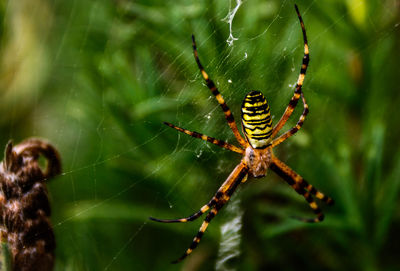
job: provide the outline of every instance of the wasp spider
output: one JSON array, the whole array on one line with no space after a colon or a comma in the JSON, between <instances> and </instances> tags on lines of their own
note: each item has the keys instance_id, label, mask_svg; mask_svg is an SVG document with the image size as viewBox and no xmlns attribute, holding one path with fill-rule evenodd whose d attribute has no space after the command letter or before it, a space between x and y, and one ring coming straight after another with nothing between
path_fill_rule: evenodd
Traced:
<instances>
[{"instance_id":1,"label":"wasp spider","mask_svg":"<svg viewBox=\"0 0 400 271\"><path fill-rule=\"evenodd\" d=\"M300 72L293 95L283 115L277 124L272 129L272 121L269 106L266 99L260 91L252 91L245 96L241 109L242 115L242 124L244 139L240 134L231 112L217 88L204 69L199 59L194 36L192 36L192 43L195 60L208 87L216 98L224 113L227 122L241 147L195 132L181 128L169 123L164 124L190 136L204 140L244 156L240 162L208 203L197 212L188 217L179 219L169 220L150 218L155 221L166 223L185 222L192 221L209 211L197 234L189 247L183 255L172 263L176 263L187 257L197 246L210 222L228 201L240 183L245 182L248 177L263 177L269 168L287 182L296 192L304 197L315 214L313 219L297 218L305 222L320 222L324 219L324 215L314 200L313 196L330 205L334 202L331 198L324 195L302 177L274 155L272 149L297 132L302 126L309 111L306 101L302 92L302 87L309 61L309 50L306 33L303 21L296 4L295 7L302 30L304 42L304 55ZM290 117L300 98L302 99L304 109L296 125L288 131L276 138L275 137Z\"/></svg>"}]
</instances>

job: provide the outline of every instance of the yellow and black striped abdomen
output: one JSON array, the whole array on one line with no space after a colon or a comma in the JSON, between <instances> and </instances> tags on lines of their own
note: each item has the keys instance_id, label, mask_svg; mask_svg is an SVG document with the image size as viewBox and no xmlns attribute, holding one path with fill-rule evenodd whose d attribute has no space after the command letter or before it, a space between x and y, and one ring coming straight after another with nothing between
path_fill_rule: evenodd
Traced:
<instances>
[{"instance_id":1,"label":"yellow and black striped abdomen","mask_svg":"<svg viewBox=\"0 0 400 271\"><path fill-rule=\"evenodd\" d=\"M252 91L246 95L243 101L242 108L242 119L243 131L248 141L253 148L262 149L266 147L270 143L271 139L270 137L272 133L272 121L269 106L264 96L261 92L257 91Z\"/></svg>"}]
</instances>

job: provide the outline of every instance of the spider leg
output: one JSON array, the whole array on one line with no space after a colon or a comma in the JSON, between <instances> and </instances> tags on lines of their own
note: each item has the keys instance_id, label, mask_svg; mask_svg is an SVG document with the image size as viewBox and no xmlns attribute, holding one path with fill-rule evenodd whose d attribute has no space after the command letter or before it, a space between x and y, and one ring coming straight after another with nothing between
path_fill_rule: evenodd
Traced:
<instances>
[{"instance_id":1,"label":"spider leg","mask_svg":"<svg viewBox=\"0 0 400 271\"><path fill-rule=\"evenodd\" d=\"M277 138L272 141L271 146L272 148L278 145L284 141L288 138L295 134L298 130L300 130L308 113L309 113L309 109L303 94L302 92L301 95L304 107L303 112L298 121L296 125L288 131L283 134Z\"/></svg>"},{"instance_id":2,"label":"spider leg","mask_svg":"<svg viewBox=\"0 0 400 271\"><path fill-rule=\"evenodd\" d=\"M231 129L240 145L244 147L246 146L246 142L245 140L240 134L231 111L225 102L224 99L213 82L205 71L199 59L194 35L192 35L192 44L194 57L203 77L206 82L207 86L216 98L222 109L225 115L225 117Z\"/></svg>"},{"instance_id":3,"label":"spider leg","mask_svg":"<svg viewBox=\"0 0 400 271\"><path fill-rule=\"evenodd\" d=\"M318 216L315 218L306 218L295 216L290 216L293 218L299 220L303 222L311 223L315 223L322 222L324 219L324 215L313 198L310 194L311 193L307 192L304 188L294 188L294 186L292 186L298 194L302 195L306 200L309 204L309 205L313 210L313 212Z\"/></svg>"},{"instance_id":4,"label":"spider leg","mask_svg":"<svg viewBox=\"0 0 400 271\"><path fill-rule=\"evenodd\" d=\"M298 9L297 5L295 5L296 12L298 16L302 30L304 43L304 54L302 64L293 97L291 99L284 113L279 121L274 128L272 133L271 138L274 138L284 125L291 115L293 111L297 104L302 92L302 87L310 58L309 57L309 49L308 44L305 27L304 28L304 23Z\"/></svg>"},{"instance_id":5,"label":"spider leg","mask_svg":"<svg viewBox=\"0 0 400 271\"><path fill-rule=\"evenodd\" d=\"M272 161L275 166L277 166L283 170L287 172L293 174L291 175L296 177L292 178L298 185L299 186L303 188L311 194L328 205L332 205L334 204L334 200L330 197L327 196L310 184L303 178L275 156L273 156ZM282 176L278 174L277 172L278 176Z\"/></svg>"},{"instance_id":6,"label":"spider leg","mask_svg":"<svg viewBox=\"0 0 400 271\"><path fill-rule=\"evenodd\" d=\"M177 263L181 261L191 254L192 252L198 245L211 220L217 215L218 211L218 209L214 207L207 215L201 226L199 230L188 249L185 252L181 257L176 260L172 261L173 264Z\"/></svg>"},{"instance_id":7,"label":"spider leg","mask_svg":"<svg viewBox=\"0 0 400 271\"><path fill-rule=\"evenodd\" d=\"M168 126L186 134L193 137L209 142L218 146L229 150L238 153L242 154L245 152L240 148L235 146L224 141L213 138L203 134L197 132L184 129L167 122L163 123Z\"/></svg>"},{"instance_id":8,"label":"spider leg","mask_svg":"<svg viewBox=\"0 0 400 271\"><path fill-rule=\"evenodd\" d=\"M202 207L201 207L199 211L187 217L178 219L160 219L152 217L148 217L150 219L157 222L166 223L183 223L195 220L196 219L213 207L219 202L221 198L223 198L226 193L230 188L235 181L235 177L237 173L238 168L242 169L243 165L242 163L235 168L231 174L218 190L217 192L209 202ZM241 177L241 180L244 182L246 178L247 177Z\"/></svg>"},{"instance_id":9,"label":"spider leg","mask_svg":"<svg viewBox=\"0 0 400 271\"><path fill-rule=\"evenodd\" d=\"M206 212L215 205L218 199L217 196L221 197L220 196L223 194L219 194L217 193L212 199L197 212L189 216L189 217L177 219L158 219L153 217L149 217L149 219L150 219L157 222L166 223L182 223L190 221L193 221L198 218L203 214Z\"/></svg>"},{"instance_id":10,"label":"spider leg","mask_svg":"<svg viewBox=\"0 0 400 271\"><path fill-rule=\"evenodd\" d=\"M320 200L324 202L329 205L333 205L334 204L334 200L331 198L327 196L321 192L313 186L307 182L307 181L303 179L303 182L305 186L304 188L314 196Z\"/></svg>"},{"instance_id":11,"label":"spider leg","mask_svg":"<svg viewBox=\"0 0 400 271\"><path fill-rule=\"evenodd\" d=\"M313 219L302 218L296 217L295 218L305 222L312 222L310 223L320 222L324 219L324 215L311 195L314 195L321 200L329 204L333 204L333 200L320 192L306 181L298 174L288 166L273 155L270 167L275 173L283 179L299 194L303 196L317 217Z\"/></svg>"},{"instance_id":12,"label":"spider leg","mask_svg":"<svg viewBox=\"0 0 400 271\"><path fill-rule=\"evenodd\" d=\"M216 216L219 211L230 199L230 198L241 182L246 178L248 173L248 168L246 164L240 163L234 170L227 179L218 191L216 195L220 193L218 198L215 197L216 201L215 205L207 215L200 228L198 232L194 238L190 246L180 258L171 263L177 263L181 261L189 255L198 245L211 220Z\"/></svg>"}]
</instances>

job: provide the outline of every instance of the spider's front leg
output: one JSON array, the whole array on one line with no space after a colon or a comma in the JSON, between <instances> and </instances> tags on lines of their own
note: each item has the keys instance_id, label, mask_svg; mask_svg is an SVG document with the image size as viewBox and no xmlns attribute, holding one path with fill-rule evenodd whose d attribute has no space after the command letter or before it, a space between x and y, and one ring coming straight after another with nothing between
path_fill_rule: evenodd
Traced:
<instances>
[{"instance_id":1,"label":"spider's front leg","mask_svg":"<svg viewBox=\"0 0 400 271\"><path fill-rule=\"evenodd\" d=\"M209 213L208 213L199 230L188 249L185 252L180 258L171 263L177 263L181 261L187 257L198 245L201 239L211 220L217 215L219 211L230 199L230 198L241 182L247 178L248 172L248 166L241 162L233 171L225 182L221 187L217 193L221 191L221 197L217 200L215 205Z\"/></svg>"},{"instance_id":2,"label":"spider's front leg","mask_svg":"<svg viewBox=\"0 0 400 271\"><path fill-rule=\"evenodd\" d=\"M293 217L299 220L312 223L321 222L324 218L322 211L314 200L312 196L313 195L322 201L330 205L334 205L334 200L320 192L297 173L284 163L274 156L273 155L271 162L270 168L279 176L285 180L297 193L303 196L317 217L309 219L305 218Z\"/></svg>"},{"instance_id":3,"label":"spider's front leg","mask_svg":"<svg viewBox=\"0 0 400 271\"><path fill-rule=\"evenodd\" d=\"M166 223L183 223L196 220L198 218L203 214L209 210L210 208L214 207L216 203L222 195L222 193L218 192L217 192L213 198L206 204L202 207L201 207L199 211L187 217L178 219L160 219L152 217L149 217L149 220L150 219L157 222Z\"/></svg>"},{"instance_id":4,"label":"spider's front leg","mask_svg":"<svg viewBox=\"0 0 400 271\"><path fill-rule=\"evenodd\" d=\"M242 161L232 172L224 183L220 187L215 195L208 204L204 205L198 212L189 217L185 218L170 220L164 220L153 218L149 218L154 221L166 223L183 222L193 221L211 208L211 211L207 215L194 239L189 247L181 257L171 263L177 263L181 261L189 255L198 245L211 220L215 217L221 208L227 203L234 192L240 183L246 179L248 174L248 169L247 165Z\"/></svg>"}]
</instances>

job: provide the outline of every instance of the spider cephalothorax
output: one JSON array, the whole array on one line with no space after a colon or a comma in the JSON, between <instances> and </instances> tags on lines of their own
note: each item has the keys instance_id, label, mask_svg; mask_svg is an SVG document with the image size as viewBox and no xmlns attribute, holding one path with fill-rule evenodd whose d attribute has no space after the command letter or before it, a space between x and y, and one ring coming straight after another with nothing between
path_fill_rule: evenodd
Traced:
<instances>
[{"instance_id":1,"label":"spider cephalothorax","mask_svg":"<svg viewBox=\"0 0 400 271\"><path fill-rule=\"evenodd\" d=\"M259 149L255 149L250 146L249 146L245 149L245 153L243 158L244 162L248 165L249 170L249 174L256 178L260 178L265 176L268 169L271 163L272 155L272 150L271 148Z\"/></svg>"},{"instance_id":2,"label":"spider cephalothorax","mask_svg":"<svg viewBox=\"0 0 400 271\"><path fill-rule=\"evenodd\" d=\"M209 210L209 212L190 246L186 251L175 263L184 259L196 248L210 222L217 214L222 207L227 203L239 184L246 181L248 176L255 177L263 177L269 168L283 179L299 194L303 196L316 215L316 218L297 218L306 222L321 222L324 217L313 196L329 204L333 204L333 200L319 191L305 180L297 173L280 160L273 154L272 149L294 134L301 128L308 113L308 106L302 92L302 87L309 60L309 50L303 21L296 5L295 6L302 30L304 43L304 55L299 75L293 96L280 120L273 128L269 107L267 101L262 93L258 91L251 91L245 96L242 106L242 125L244 138L240 135L232 114L219 91L204 69L199 59L194 36L192 36L192 43L195 60L208 87L216 98L224 113L227 122L241 147L195 132L181 128L169 123L165 123L172 128L196 138L201 139L242 155L241 161L232 172L218 190L212 199L197 212L186 218L167 220L152 218L152 220L165 223L186 222L195 220ZM303 103L303 112L296 125L286 132L276 138L275 137L290 117L300 98Z\"/></svg>"}]
</instances>

